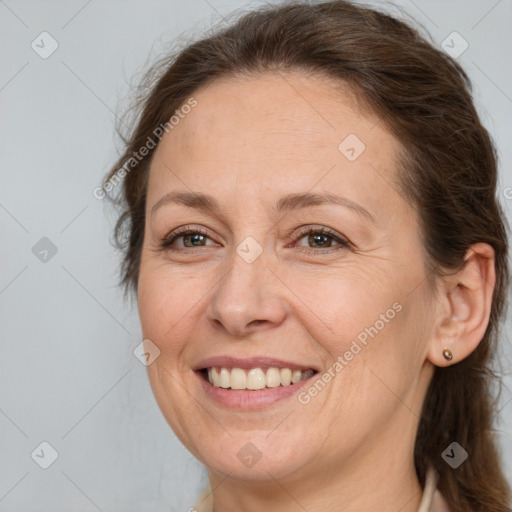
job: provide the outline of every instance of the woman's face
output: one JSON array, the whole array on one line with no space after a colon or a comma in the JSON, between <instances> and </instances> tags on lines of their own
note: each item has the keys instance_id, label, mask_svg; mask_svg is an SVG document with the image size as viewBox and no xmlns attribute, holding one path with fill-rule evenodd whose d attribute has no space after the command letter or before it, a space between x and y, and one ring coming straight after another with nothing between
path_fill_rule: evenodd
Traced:
<instances>
[{"instance_id":1,"label":"woman's face","mask_svg":"<svg viewBox=\"0 0 512 512\"><path fill-rule=\"evenodd\" d=\"M161 352L148 369L152 390L166 419L186 447L210 469L211 475L229 474L233 478L261 480L323 476L389 464L390 460L411 463L417 420L433 367L425 359L432 328L421 241L416 213L397 191L394 181L398 143L378 119L359 116L341 85L336 91L324 81L289 72L217 81L193 94L198 104L160 141L151 164L138 299L143 333ZM173 238L177 229L193 232Z\"/></svg>"}]
</instances>

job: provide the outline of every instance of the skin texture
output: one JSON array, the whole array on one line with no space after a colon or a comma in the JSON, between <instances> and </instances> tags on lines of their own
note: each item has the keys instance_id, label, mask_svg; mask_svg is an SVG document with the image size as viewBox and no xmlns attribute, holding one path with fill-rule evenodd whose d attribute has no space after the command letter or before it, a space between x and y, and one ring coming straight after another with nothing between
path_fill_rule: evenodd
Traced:
<instances>
[{"instance_id":1,"label":"skin texture","mask_svg":"<svg viewBox=\"0 0 512 512\"><path fill-rule=\"evenodd\" d=\"M162 353L148 368L151 385L161 411L182 442L208 469L217 512L232 510L270 510L417 511L422 493L413 465L413 446L421 408L435 365L450 365L467 356L477 345L487 326L494 280L493 249L483 243L474 245L464 268L439 282L439 293L432 295L427 287L422 244L416 213L393 186L399 143L377 118L359 115L345 87L295 72L261 74L218 80L194 93L198 105L159 143L151 165L143 252L139 280L139 311L144 337L157 345ZM243 357L268 356L327 371L359 335L397 303L402 307L307 405L293 395L261 411L233 411L207 397L193 368L206 357L223 356ZM368 210L375 222L349 208L333 204L306 207L287 213L275 213L271 209L283 195L308 192L340 194ZM220 204L220 216L183 205L165 204L151 213L154 204L171 191L200 192L214 196ZM207 232L206 242L187 249L182 236L164 251L158 245L172 231L184 225ZM345 248L331 238L316 243L296 230L303 226L330 228L352 244ZM337 147L349 134L355 134L367 148L352 162ZM264 251L249 264L235 250L250 235ZM262 456L251 468L244 465L236 454L250 441ZM446 345L456 356L450 364L440 354Z\"/></svg>"}]
</instances>

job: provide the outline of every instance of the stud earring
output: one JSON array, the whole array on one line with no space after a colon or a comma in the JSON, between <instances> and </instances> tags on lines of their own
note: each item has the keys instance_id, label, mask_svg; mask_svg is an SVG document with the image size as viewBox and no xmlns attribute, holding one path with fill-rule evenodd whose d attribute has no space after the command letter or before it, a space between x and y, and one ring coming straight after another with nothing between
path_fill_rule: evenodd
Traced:
<instances>
[{"instance_id":1,"label":"stud earring","mask_svg":"<svg viewBox=\"0 0 512 512\"><path fill-rule=\"evenodd\" d=\"M442 353L443 356L447 361L451 361L453 359L453 355L451 350L448 348L444 348L443 352Z\"/></svg>"}]
</instances>

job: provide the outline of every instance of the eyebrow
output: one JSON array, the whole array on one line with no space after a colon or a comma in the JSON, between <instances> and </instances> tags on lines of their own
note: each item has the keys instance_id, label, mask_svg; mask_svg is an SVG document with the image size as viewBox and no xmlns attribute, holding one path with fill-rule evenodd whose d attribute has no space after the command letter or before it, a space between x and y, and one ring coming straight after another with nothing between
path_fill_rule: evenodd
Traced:
<instances>
[{"instance_id":1,"label":"eyebrow","mask_svg":"<svg viewBox=\"0 0 512 512\"><path fill-rule=\"evenodd\" d=\"M325 192L327 193L300 193L290 194L279 199L275 206L271 208L274 214L286 213L303 208L308 207L329 204L333 204L349 208L354 211L359 215L374 223L376 222L374 216L366 209L357 203L347 198ZM212 213L222 218L221 211L219 202L212 196L206 194L195 192L180 192L174 191L165 195L155 203L150 212L151 217L159 207L169 204L180 204L189 207Z\"/></svg>"}]
</instances>

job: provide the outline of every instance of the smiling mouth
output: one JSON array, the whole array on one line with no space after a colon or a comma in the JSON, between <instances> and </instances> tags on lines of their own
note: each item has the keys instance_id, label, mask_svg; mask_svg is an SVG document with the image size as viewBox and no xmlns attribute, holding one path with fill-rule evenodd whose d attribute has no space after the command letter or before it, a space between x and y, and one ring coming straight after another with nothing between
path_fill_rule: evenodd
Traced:
<instances>
[{"instance_id":1,"label":"smiling mouth","mask_svg":"<svg viewBox=\"0 0 512 512\"><path fill-rule=\"evenodd\" d=\"M201 376L214 387L235 390L259 390L267 388L288 387L298 383L312 376L318 372L312 369L302 370L275 367L263 368L259 367L250 369L218 367L211 367L200 370Z\"/></svg>"}]
</instances>

